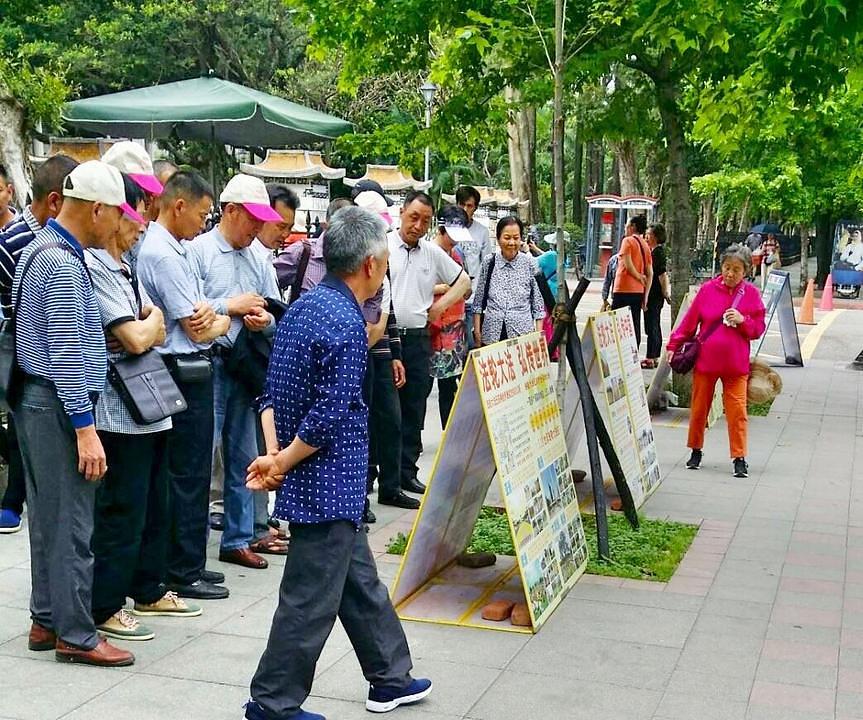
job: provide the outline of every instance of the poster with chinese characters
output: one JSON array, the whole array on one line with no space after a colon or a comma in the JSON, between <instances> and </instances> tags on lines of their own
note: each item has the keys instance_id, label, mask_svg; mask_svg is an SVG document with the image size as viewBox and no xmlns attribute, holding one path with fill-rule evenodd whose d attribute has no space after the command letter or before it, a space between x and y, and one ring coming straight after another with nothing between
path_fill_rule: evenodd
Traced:
<instances>
[{"instance_id":1,"label":"poster with chinese characters","mask_svg":"<svg viewBox=\"0 0 863 720\"><path fill-rule=\"evenodd\" d=\"M640 507L661 481L655 442L630 311L624 308L619 310L597 314L590 318L586 330L593 338L604 400L598 400L600 408L605 407L609 430L636 507Z\"/></svg>"},{"instance_id":2,"label":"poster with chinese characters","mask_svg":"<svg viewBox=\"0 0 863 720\"><path fill-rule=\"evenodd\" d=\"M534 632L539 629L583 572L587 562L587 548L545 341L541 334L534 333L479 349L471 354L414 528L393 591L393 602L402 618L519 631L508 623L481 620L481 606L496 599L527 603ZM466 548L493 476L497 476L515 550L515 558L499 557L495 566L478 571L455 566L452 561Z\"/></svg>"}]
</instances>

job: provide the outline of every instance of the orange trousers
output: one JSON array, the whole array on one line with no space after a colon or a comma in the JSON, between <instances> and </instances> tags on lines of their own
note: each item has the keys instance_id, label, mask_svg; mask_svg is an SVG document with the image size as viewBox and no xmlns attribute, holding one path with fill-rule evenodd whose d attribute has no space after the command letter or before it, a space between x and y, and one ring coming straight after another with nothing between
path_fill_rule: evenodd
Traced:
<instances>
[{"instance_id":1,"label":"orange trousers","mask_svg":"<svg viewBox=\"0 0 863 720\"><path fill-rule=\"evenodd\" d=\"M747 391L748 375L721 378L717 376L697 372L693 373L691 405L687 447L694 449L703 449L708 416L713 400L717 380L722 380L723 392L723 404L726 417L729 439L730 454L732 458L745 457L747 453L747 428L748 424L747 405Z\"/></svg>"}]
</instances>

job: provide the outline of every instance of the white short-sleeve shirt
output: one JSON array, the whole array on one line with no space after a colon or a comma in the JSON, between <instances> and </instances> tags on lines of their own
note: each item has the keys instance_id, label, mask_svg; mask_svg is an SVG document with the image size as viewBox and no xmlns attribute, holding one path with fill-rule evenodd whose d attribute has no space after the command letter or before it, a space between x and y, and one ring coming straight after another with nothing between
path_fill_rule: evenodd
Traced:
<instances>
[{"instance_id":1,"label":"white short-sleeve shirt","mask_svg":"<svg viewBox=\"0 0 863 720\"><path fill-rule=\"evenodd\" d=\"M435 285L440 284L453 285L464 270L442 248L422 238L413 249L405 243L397 230L388 235L390 254L389 262L393 308L399 327L413 329L426 327L428 319L428 310L433 302Z\"/></svg>"}]
</instances>

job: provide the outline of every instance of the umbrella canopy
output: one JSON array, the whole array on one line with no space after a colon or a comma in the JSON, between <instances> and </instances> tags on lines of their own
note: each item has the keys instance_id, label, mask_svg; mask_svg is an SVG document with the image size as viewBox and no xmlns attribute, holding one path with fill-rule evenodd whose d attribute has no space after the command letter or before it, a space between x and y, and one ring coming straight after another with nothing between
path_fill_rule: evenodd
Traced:
<instances>
[{"instance_id":1,"label":"umbrella canopy","mask_svg":"<svg viewBox=\"0 0 863 720\"><path fill-rule=\"evenodd\" d=\"M74 101L67 104L62 114L63 120L70 126L104 135L157 139L176 135L179 139L209 141L240 147L274 147L323 141L333 139L352 130L351 124L341 119L247 87L211 76L142 88Z\"/></svg>"},{"instance_id":2,"label":"umbrella canopy","mask_svg":"<svg viewBox=\"0 0 863 720\"><path fill-rule=\"evenodd\" d=\"M761 223L751 227L750 233L758 233L763 234L772 233L776 235L781 234L781 229L778 224L768 223Z\"/></svg>"}]
</instances>

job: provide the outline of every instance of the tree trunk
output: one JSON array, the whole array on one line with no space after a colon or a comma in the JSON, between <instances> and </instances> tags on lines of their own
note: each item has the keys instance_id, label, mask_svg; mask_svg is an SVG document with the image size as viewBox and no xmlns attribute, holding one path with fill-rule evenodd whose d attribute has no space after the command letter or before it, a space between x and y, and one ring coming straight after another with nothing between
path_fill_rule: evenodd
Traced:
<instances>
[{"instance_id":1,"label":"tree trunk","mask_svg":"<svg viewBox=\"0 0 863 720\"><path fill-rule=\"evenodd\" d=\"M610 194L619 195L621 194L620 181L620 167L618 157L613 155L608 181L605 187L605 192Z\"/></svg>"},{"instance_id":2,"label":"tree trunk","mask_svg":"<svg viewBox=\"0 0 863 720\"><path fill-rule=\"evenodd\" d=\"M817 220L816 245L817 263L816 285L822 289L830 270L832 263L834 232L834 227L829 215L824 214L819 216Z\"/></svg>"},{"instance_id":3,"label":"tree trunk","mask_svg":"<svg viewBox=\"0 0 863 720\"><path fill-rule=\"evenodd\" d=\"M604 153L601 141L592 141L588 144L587 151L587 193L591 195L600 194L603 192L603 177Z\"/></svg>"},{"instance_id":4,"label":"tree trunk","mask_svg":"<svg viewBox=\"0 0 863 720\"><path fill-rule=\"evenodd\" d=\"M800 236L801 244L801 262L799 282L799 294L804 295L808 281L809 241L809 229L807 224L800 224L797 228Z\"/></svg>"},{"instance_id":5,"label":"tree trunk","mask_svg":"<svg viewBox=\"0 0 863 720\"><path fill-rule=\"evenodd\" d=\"M576 138L574 143L572 176L573 174L573 188L572 219L575 225L584 227L586 223L586 204L584 198L584 177L583 179L584 165L583 161L584 153L584 145L580 138L580 127L576 132Z\"/></svg>"},{"instance_id":6,"label":"tree trunk","mask_svg":"<svg viewBox=\"0 0 863 720\"><path fill-rule=\"evenodd\" d=\"M509 161L512 190L518 198L528 200L528 206L526 210L527 220L532 223L537 221L539 210L538 193L535 170L536 114L535 108L525 108L520 106L521 98L520 93L516 88L506 87L505 98L511 106L507 128Z\"/></svg>"},{"instance_id":7,"label":"tree trunk","mask_svg":"<svg viewBox=\"0 0 863 720\"><path fill-rule=\"evenodd\" d=\"M679 105L678 86L677 81L666 73L659 72L654 79L658 105L667 146L668 167L667 180L663 201L666 205L666 227L668 239L672 301L672 317L676 317L683 299L688 291L691 278L691 247L696 231L696 220L690 193L690 175L687 163L685 131L683 113Z\"/></svg>"},{"instance_id":8,"label":"tree trunk","mask_svg":"<svg viewBox=\"0 0 863 720\"><path fill-rule=\"evenodd\" d=\"M747 232L750 226L750 217L751 197L749 194L745 199L742 207L740 211L739 222L737 228L737 233L742 233Z\"/></svg>"},{"instance_id":9,"label":"tree trunk","mask_svg":"<svg viewBox=\"0 0 863 720\"><path fill-rule=\"evenodd\" d=\"M564 0L555 0L555 57L553 70L553 126L552 145L554 200L554 217L556 237L558 289L557 303L562 304L567 301L567 292L565 270L566 246L563 226L565 221L564 143L565 135L565 119L563 103L564 83L563 79L564 65L564 35L565 31ZM557 400L562 413L563 412L565 387L569 371L563 353L558 364ZM562 342L566 342L565 333Z\"/></svg>"},{"instance_id":10,"label":"tree trunk","mask_svg":"<svg viewBox=\"0 0 863 720\"><path fill-rule=\"evenodd\" d=\"M25 205L30 192L29 175L29 155L25 130L23 110L21 106L5 88L0 87L0 163L6 167L15 190L13 201L21 208Z\"/></svg>"},{"instance_id":11,"label":"tree trunk","mask_svg":"<svg viewBox=\"0 0 863 720\"><path fill-rule=\"evenodd\" d=\"M611 146L616 158L619 184L619 195L626 196L639 194L638 163L638 158L635 144L630 140L625 140L611 144Z\"/></svg>"}]
</instances>

